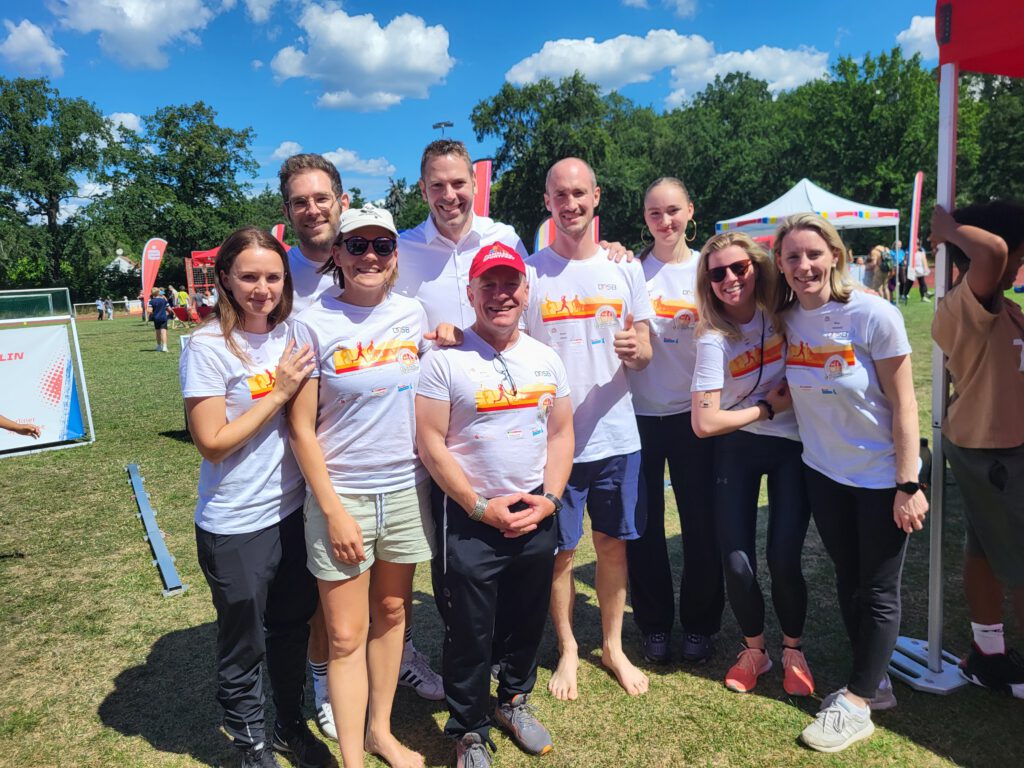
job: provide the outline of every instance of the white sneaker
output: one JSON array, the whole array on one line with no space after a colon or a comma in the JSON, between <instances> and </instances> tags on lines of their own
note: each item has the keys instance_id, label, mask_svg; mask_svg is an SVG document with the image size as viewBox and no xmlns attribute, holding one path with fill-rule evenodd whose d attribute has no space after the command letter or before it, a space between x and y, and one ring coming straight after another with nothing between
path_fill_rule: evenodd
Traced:
<instances>
[{"instance_id":1,"label":"white sneaker","mask_svg":"<svg viewBox=\"0 0 1024 768\"><path fill-rule=\"evenodd\" d=\"M410 687L422 698L434 701L439 701L445 698L442 678L431 669L427 657L418 651L410 641L404 647L402 660L399 672L399 685Z\"/></svg>"},{"instance_id":2,"label":"white sneaker","mask_svg":"<svg viewBox=\"0 0 1024 768\"><path fill-rule=\"evenodd\" d=\"M322 733L330 739L337 741L338 736L333 714L333 710L329 700L325 700L316 708L316 717L317 723Z\"/></svg>"},{"instance_id":3,"label":"white sneaker","mask_svg":"<svg viewBox=\"0 0 1024 768\"><path fill-rule=\"evenodd\" d=\"M875 729L869 710L863 715L856 713L846 706L844 697L838 697L832 705L820 711L813 722L804 729L799 738L805 745L817 751L830 753L842 751L851 745L872 735Z\"/></svg>"}]
</instances>

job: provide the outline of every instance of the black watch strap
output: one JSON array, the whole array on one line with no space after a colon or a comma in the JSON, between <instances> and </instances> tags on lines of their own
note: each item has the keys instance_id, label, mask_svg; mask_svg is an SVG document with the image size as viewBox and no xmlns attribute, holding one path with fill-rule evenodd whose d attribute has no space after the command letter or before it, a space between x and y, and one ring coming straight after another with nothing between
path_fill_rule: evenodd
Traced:
<instances>
[{"instance_id":1,"label":"black watch strap","mask_svg":"<svg viewBox=\"0 0 1024 768\"><path fill-rule=\"evenodd\" d=\"M554 506L554 510L555 514L562 512L563 504L560 498L548 492L544 492L543 496L552 502Z\"/></svg>"},{"instance_id":2,"label":"black watch strap","mask_svg":"<svg viewBox=\"0 0 1024 768\"><path fill-rule=\"evenodd\" d=\"M896 489L907 494L912 495L922 488L918 482L910 481L896 484Z\"/></svg>"}]
</instances>

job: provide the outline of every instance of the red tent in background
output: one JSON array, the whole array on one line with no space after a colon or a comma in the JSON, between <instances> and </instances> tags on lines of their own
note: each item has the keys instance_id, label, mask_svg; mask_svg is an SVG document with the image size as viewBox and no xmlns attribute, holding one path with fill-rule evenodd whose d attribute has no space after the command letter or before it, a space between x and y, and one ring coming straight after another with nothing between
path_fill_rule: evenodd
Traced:
<instances>
[{"instance_id":1,"label":"red tent in background","mask_svg":"<svg viewBox=\"0 0 1024 768\"><path fill-rule=\"evenodd\" d=\"M190 257L185 258L186 274L189 295L193 295L197 289L202 290L208 288L212 290L215 286L215 276L213 268L219 246L208 250L200 251L192 251ZM285 224L280 223L274 225L270 231L286 250L290 247L284 241Z\"/></svg>"},{"instance_id":2,"label":"red tent in background","mask_svg":"<svg viewBox=\"0 0 1024 768\"><path fill-rule=\"evenodd\" d=\"M957 105L960 71L1024 78L1024 2L1020 0L939 0L935 7L936 38L939 46L939 130L938 139L937 202L949 211L955 207ZM932 452L929 588L928 642L900 637L890 671L916 688L936 693L949 693L962 684L955 666L956 658L942 651L943 599L942 578L942 532L944 497L945 465L941 441L941 425L945 415L949 392L949 381L942 352L933 344L932 367ZM949 284L951 269L943 247L939 247L936 260L936 297L941 300Z\"/></svg>"}]
</instances>

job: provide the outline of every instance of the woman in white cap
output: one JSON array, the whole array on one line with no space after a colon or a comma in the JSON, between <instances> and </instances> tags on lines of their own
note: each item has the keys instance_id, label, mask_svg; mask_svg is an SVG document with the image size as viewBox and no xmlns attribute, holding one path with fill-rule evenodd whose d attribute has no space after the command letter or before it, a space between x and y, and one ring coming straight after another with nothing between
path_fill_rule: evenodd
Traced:
<instances>
[{"instance_id":1,"label":"woman in white cap","mask_svg":"<svg viewBox=\"0 0 1024 768\"><path fill-rule=\"evenodd\" d=\"M297 317L294 332L298 343L309 343L314 351L315 369L297 395L289 414L292 444L309 489L305 509L308 567L317 578L329 638L328 687L344 766L363 766L364 748L397 768L423 766L422 756L400 744L391 733L390 718L404 642L405 608L410 599L415 563L431 560L432 524L429 511L429 479L415 452L414 405L421 353L425 351L426 315L417 301L392 292L397 275L397 231L389 211L369 205L342 213L338 235L323 272L332 273L340 291L328 290Z\"/></svg>"}]
</instances>

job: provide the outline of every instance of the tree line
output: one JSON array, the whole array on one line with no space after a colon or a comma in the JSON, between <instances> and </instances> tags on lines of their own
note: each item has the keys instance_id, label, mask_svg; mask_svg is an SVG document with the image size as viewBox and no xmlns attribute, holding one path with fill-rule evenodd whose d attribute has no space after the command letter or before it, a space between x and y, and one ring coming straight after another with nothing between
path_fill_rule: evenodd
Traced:
<instances>
[{"instance_id":1,"label":"tree line","mask_svg":"<svg viewBox=\"0 0 1024 768\"><path fill-rule=\"evenodd\" d=\"M642 195L657 176L674 175L686 182L696 208L697 246L714 232L714 222L761 207L804 177L839 195L876 206L899 208L906 237L913 175L925 170L924 211L934 202L938 106L936 74L897 49L872 57L838 59L829 76L774 95L765 82L739 72L719 77L678 109L662 112L601 89L577 73L556 83L546 79L526 86L505 85L475 106L470 119L477 140L496 139L491 211L494 218L511 223L528 243L545 215L542 197L544 174L553 161L571 154L592 164L603 192L600 210L602 236L638 247L650 236L642 230ZM139 130L115 126L89 101L61 95L46 79L0 79L0 285L10 288L67 284L76 299L135 291L139 277L104 270L118 248L135 259L149 236L160 235L169 241L160 282L184 282L184 256L210 247L243 222L268 227L282 220L280 195L275 188L252 189L258 166L252 155L253 129L219 126L216 111L203 102L164 107L142 118ZM970 75L961 81L957 197L962 202L998 197L1024 197L1024 81ZM417 225L428 213L414 182L391 178L384 201L401 228ZM888 234L870 230L850 233L850 244L860 253ZM358 189L348 190L358 204L364 198Z\"/></svg>"}]
</instances>

